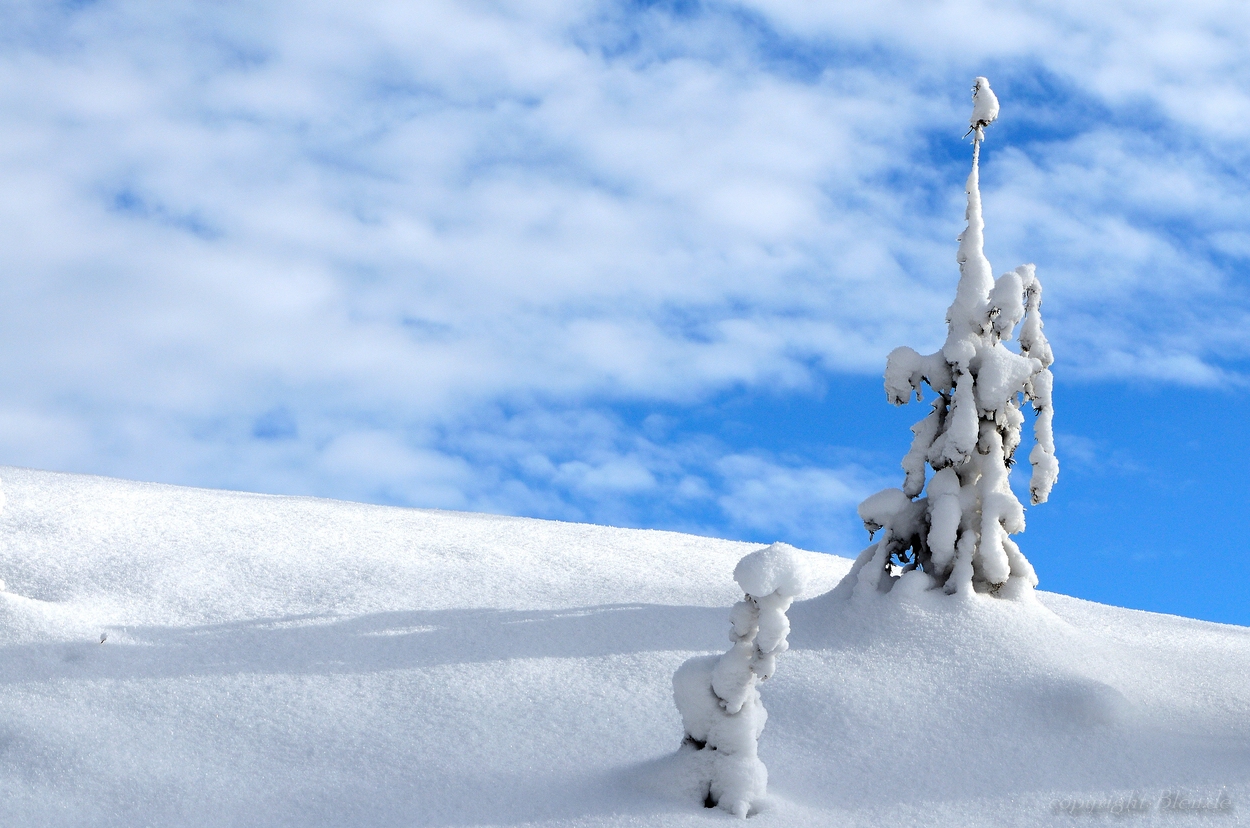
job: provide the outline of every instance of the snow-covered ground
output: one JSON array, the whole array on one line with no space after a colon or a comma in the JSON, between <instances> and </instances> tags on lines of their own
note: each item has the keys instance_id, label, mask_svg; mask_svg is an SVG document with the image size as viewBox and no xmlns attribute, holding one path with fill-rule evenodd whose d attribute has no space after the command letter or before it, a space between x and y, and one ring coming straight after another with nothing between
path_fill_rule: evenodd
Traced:
<instances>
[{"instance_id":1,"label":"snow-covered ground","mask_svg":"<svg viewBox=\"0 0 1250 828\"><path fill-rule=\"evenodd\" d=\"M201 490L0 468L7 503L0 517L0 576L8 583L0 607L0 824L7 826L212 826L729 825L735 818L694 799L678 748L683 728L671 696L671 673L690 655L725 651L735 563L755 546L671 533ZM1250 630L1120 609L1041 592L1039 605L896 590L856 611L825 593L791 608L791 648L761 692L770 717L759 748L770 775L770 798L752 825L1092 825L1114 819L1099 808L1136 806L1113 824L1236 824L1250 805ZM851 565L845 559L811 553L812 597L828 592ZM1218 810L1167 810L1167 804L1215 805Z\"/></svg>"}]
</instances>

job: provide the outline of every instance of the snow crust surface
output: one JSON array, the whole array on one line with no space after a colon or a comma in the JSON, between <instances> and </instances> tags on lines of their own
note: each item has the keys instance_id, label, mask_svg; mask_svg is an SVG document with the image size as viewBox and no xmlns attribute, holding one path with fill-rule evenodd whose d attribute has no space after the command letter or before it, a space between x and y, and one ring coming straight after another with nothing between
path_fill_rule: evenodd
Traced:
<instances>
[{"instance_id":1,"label":"snow crust surface","mask_svg":"<svg viewBox=\"0 0 1250 828\"><path fill-rule=\"evenodd\" d=\"M0 675L0 824L20 826L222 826L729 825L730 814L704 807L679 751L683 726L671 696L673 672L689 657L724 651L728 607L743 597L733 567L758 546L671 533L201 490L0 468L7 504L0 518ZM760 688L770 716L758 750L769 771L769 793L751 825L1094 825L1133 795L1151 808L1118 817L1114 824L1236 824L1250 801L1250 635L1247 629L1112 608L1040 592L1032 603L937 595L901 583L881 600L860 608L827 595L851 564L843 558L795 551L804 561L809 591L790 608L790 647L781 670Z\"/></svg>"}]
</instances>

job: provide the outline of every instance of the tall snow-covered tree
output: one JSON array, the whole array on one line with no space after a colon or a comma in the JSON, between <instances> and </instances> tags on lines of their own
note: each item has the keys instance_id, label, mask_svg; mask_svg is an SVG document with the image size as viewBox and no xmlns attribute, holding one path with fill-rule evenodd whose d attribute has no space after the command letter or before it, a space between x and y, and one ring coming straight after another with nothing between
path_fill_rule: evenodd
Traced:
<instances>
[{"instance_id":1,"label":"tall snow-covered tree","mask_svg":"<svg viewBox=\"0 0 1250 828\"><path fill-rule=\"evenodd\" d=\"M1023 265L995 280L982 248L984 226L979 188L979 156L985 128L998 117L999 104L986 79L978 77L973 90L974 106L969 132L974 135L972 169L967 181L967 227L960 237L957 258L961 273L955 299L945 315L949 332L941 350L925 356L906 346L889 354L884 382L888 400L895 405L924 400L923 385L937 393L930 413L911 428L915 438L902 463L906 476L902 488L881 491L860 504L859 513L871 535L881 529L881 538L862 553L848 579L855 593L887 591L901 578L909 578L926 587L942 587L947 593L984 592L1016 597L1037 584L1035 572L1010 536L1025 530L1024 509L1010 488L1009 475L1021 437L1025 401L1036 413L1030 489L1032 504L1045 503L1059 472L1052 437L1052 352L1042 330L1041 307L1042 289L1032 264ZM1019 325L1018 352L1007 347Z\"/></svg>"}]
</instances>

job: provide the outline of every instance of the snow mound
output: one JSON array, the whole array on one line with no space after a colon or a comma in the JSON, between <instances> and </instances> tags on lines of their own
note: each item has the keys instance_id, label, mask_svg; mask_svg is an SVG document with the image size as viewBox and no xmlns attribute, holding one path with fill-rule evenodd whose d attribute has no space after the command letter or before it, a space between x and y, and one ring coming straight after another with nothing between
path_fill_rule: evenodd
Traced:
<instances>
[{"instance_id":1,"label":"snow mound","mask_svg":"<svg viewBox=\"0 0 1250 828\"><path fill-rule=\"evenodd\" d=\"M0 519L0 678L0 816L14 826L592 826L729 824L730 815L704 807L701 773L678 748L683 725L672 701L674 671L690 658L724 652L727 608L743 596L730 574L758 546L671 533L201 490L0 468L8 503ZM791 624L783 668L759 687L769 718L758 756L768 767L768 793L749 822L759 826L1064 825L1130 800L1150 806L1142 825L1193 825L1197 806L1228 801L1235 823L1250 797L1250 630L1107 607L1044 593L1021 603L909 590L906 578L880 600L858 608L829 594L851 563L832 556L786 549L808 572L808 589L787 613Z\"/></svg>"}]
</instances>

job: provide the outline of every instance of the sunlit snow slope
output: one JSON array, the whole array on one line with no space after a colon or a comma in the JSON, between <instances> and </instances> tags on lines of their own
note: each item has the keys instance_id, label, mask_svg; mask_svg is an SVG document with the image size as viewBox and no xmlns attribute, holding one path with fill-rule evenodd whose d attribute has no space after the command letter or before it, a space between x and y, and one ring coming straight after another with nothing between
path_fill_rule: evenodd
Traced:
<instances>
[{"instance_id":1,"label":"sunlit snow slope","mask_svg":"<svg viewBox=\"0 0 1250 828\"><path fill-rule=\"evenodd\" d=\"M725 825L734 819L691 798L676 749L683 731L669 689L672 671L691 654L724 650L735 562L756 546L671 533L190 489L0 468L7 503L0 517L0 575L7 584L0 610L0 826L214 826ZM794 605L790 651L761 691L771 716L759 751L770 772L770 801L749 823L760 825L1071 825L1074 806L1099 808L1133 794L1148 807L1123 818L1142 824L1237 823L1250 798L1250 630L1105 607L1043 593L1045 607L894 592L887 601L854 611L828 594ZM827 593L850 565L845 559L811 554L816 593ZM1166 811L1159 803L1223 804L1217 812Z\"/></svg>"}]
</instances>

